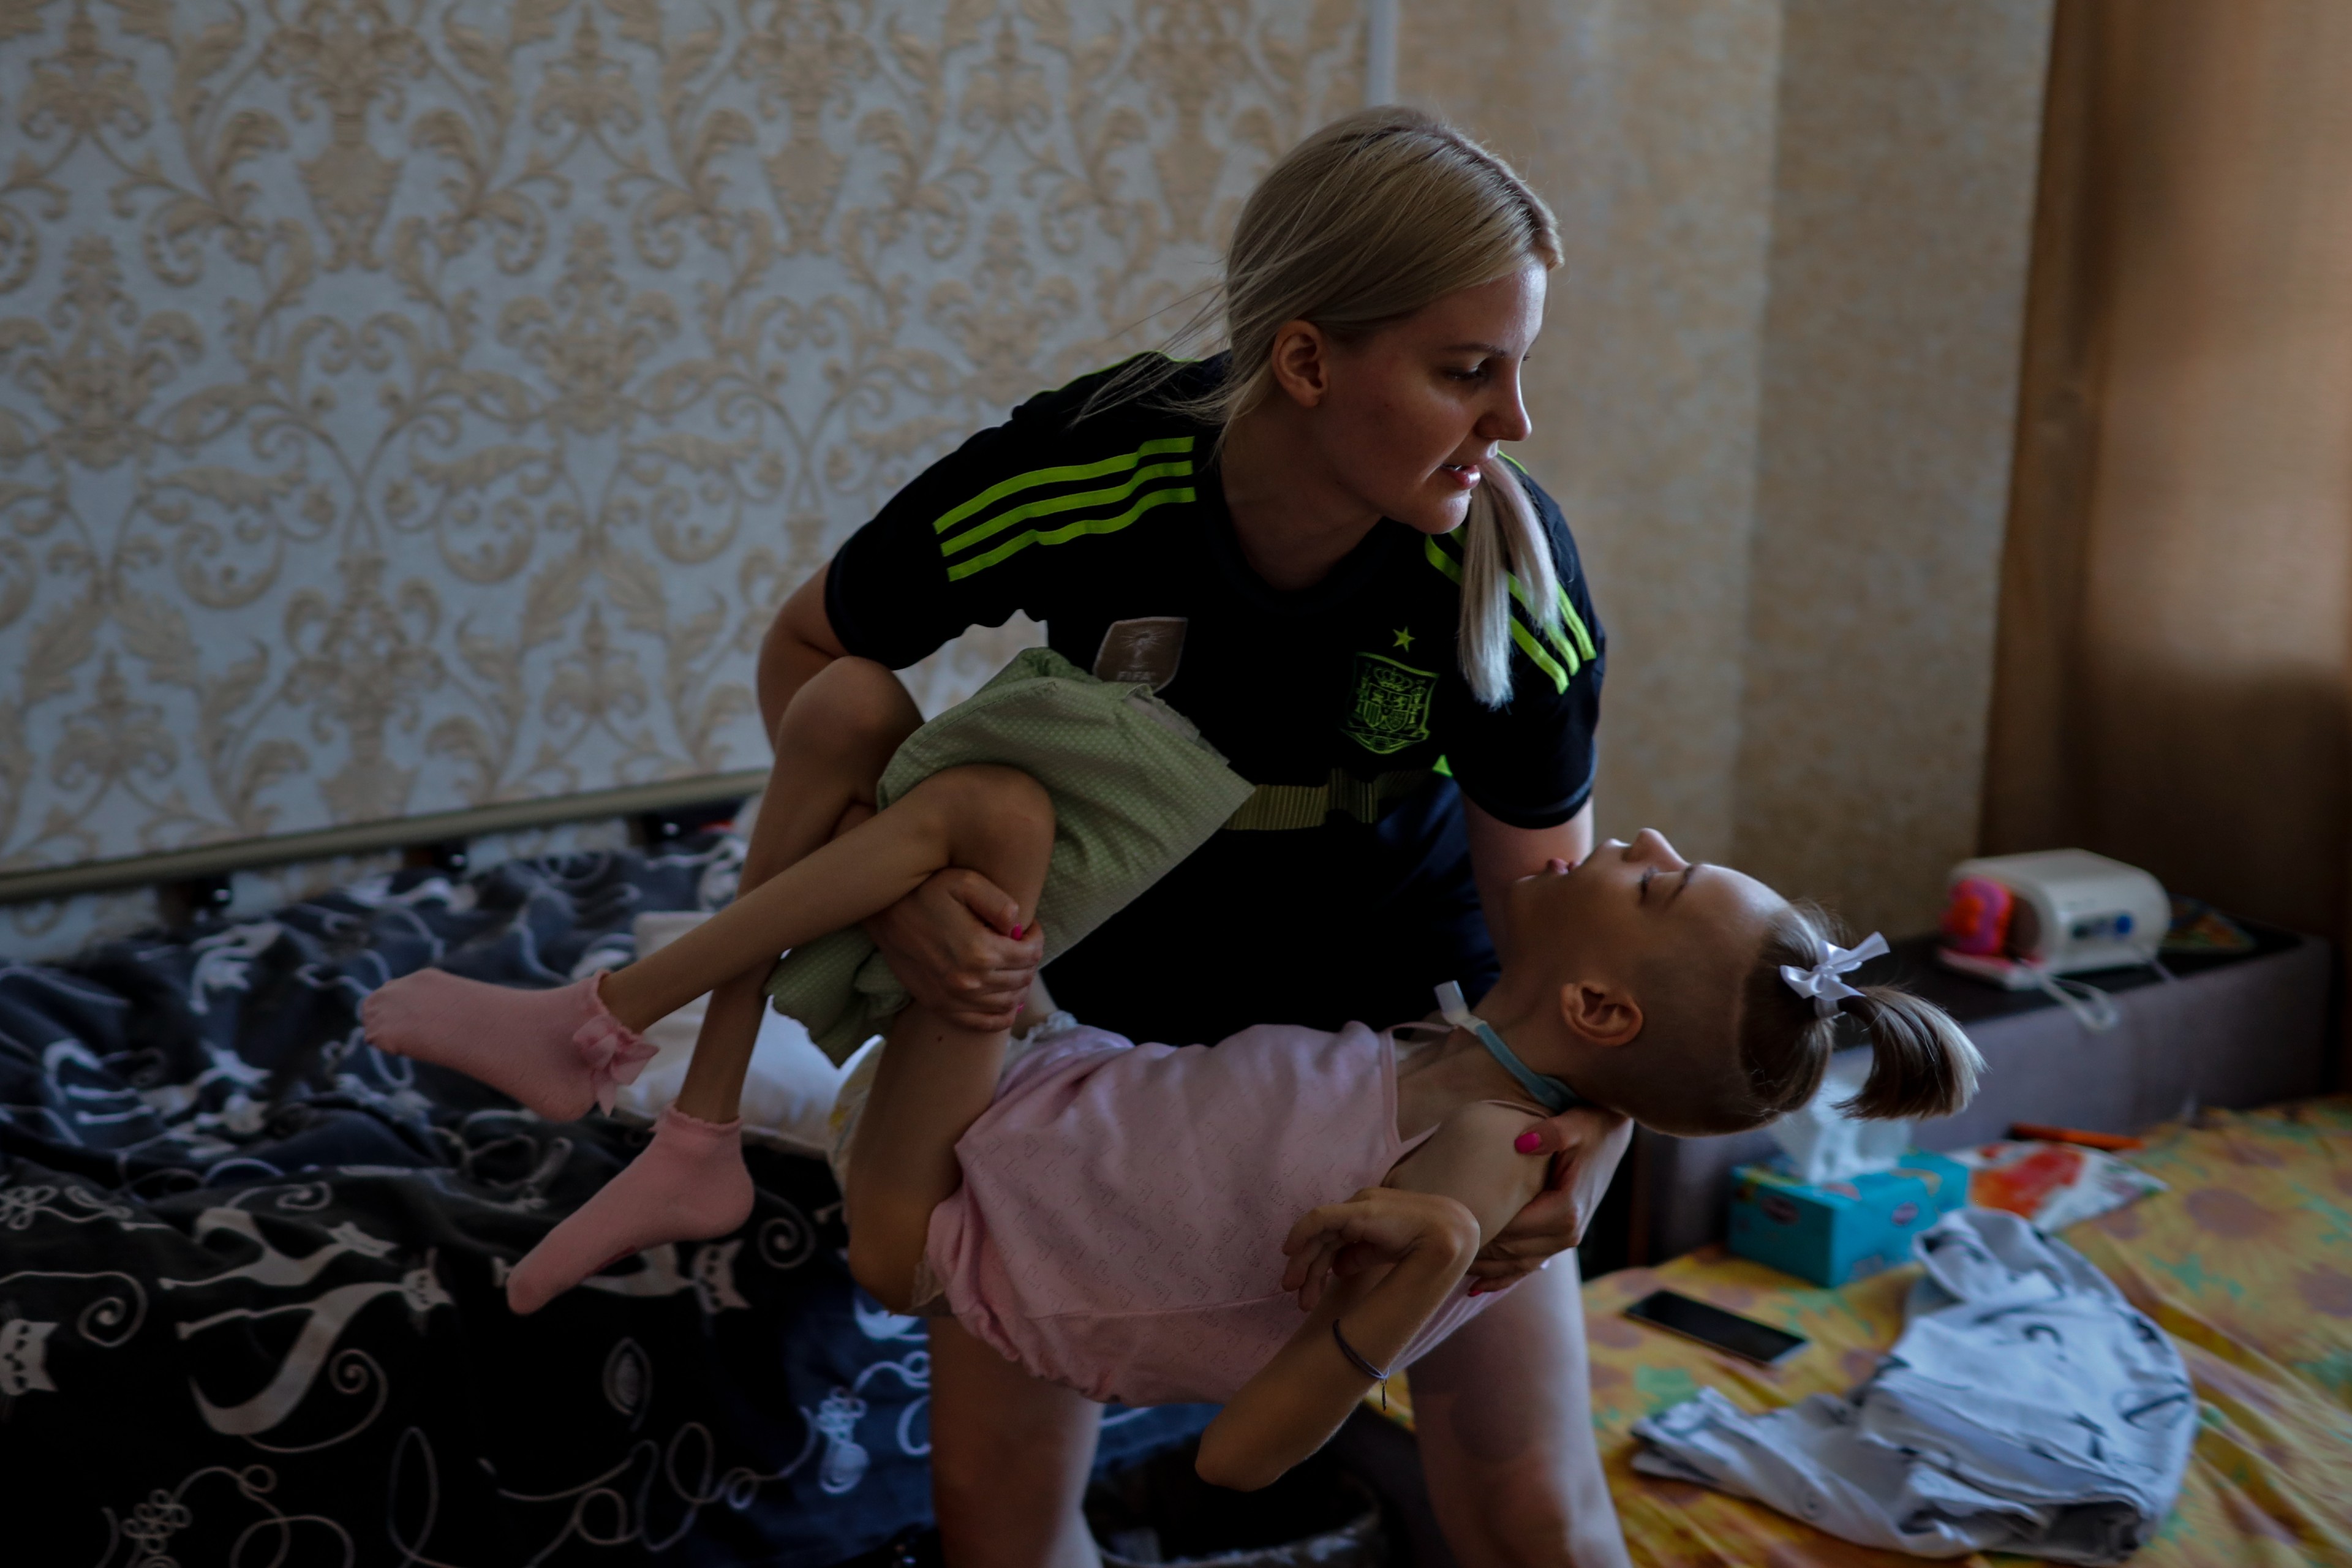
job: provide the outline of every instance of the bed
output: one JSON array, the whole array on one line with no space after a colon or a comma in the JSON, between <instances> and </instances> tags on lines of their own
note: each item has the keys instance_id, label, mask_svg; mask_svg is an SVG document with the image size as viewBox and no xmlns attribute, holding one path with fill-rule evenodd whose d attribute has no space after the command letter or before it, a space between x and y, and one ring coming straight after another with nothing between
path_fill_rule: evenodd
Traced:
<instances>
[{"instance_id":1,"label":"bed","mask_svg":"<svg viewBox=\"0 0 2352 1568\"><path fill-rule=\"evenodd\" d=\"M136 1563L413 1564L738 1563L819 1568L874 1549L927 1517L924 1332L856 1292L843 1264L838 1194L820 1161L753 1149L757 1209L743 1231L716 1242L656 1248L524 1321L507 1312L500 1286L510 1262L626 1161L642 1131L602 1117L549 1125L463 1077L377 1054L356 1033L356 1004L383 980L430 963L507 984L550 985L630 959L637 912L715 907L731 896L740 842L707 834L658 854L604 853L506 862L459 880L423 868L363 881L256 919L109 943L68 966L0 964L0 1495L12 1560L115 1568ZM1201 1412L1180 1408L1109 1415L1103 1460L1122 1461L1198 1428Z\"/></svg>"},{"instance_id":2,"label":"bed","mask_svg":"<svg viewBox=\"0 0 2352 1568\"><path fill-rule=\"evenodd\" d=\"M2202 1400L2201 1427L2179 1504L2155 1541L2132 1559L2137 1568L2241 1568L2253 1564L2352 1563L2352 1098L2333 1097L2254 1112L2217 1111L2157 1130L2133 1162L2168 1184L2169 1190L2063 1233L2178 1342ZM1851 1568L1917 1560L1849 1545L1749 1502L1633 1471L1633 1422L1710 1384L1749 1410L1790 1403L1817 1392L1843 1392L1867 1375L1902 1328L1902 1301L1916 1269L1906 1267L1836 1290L1816 1289L1710 1247L1655 1268L1622 1269L1586 1286L1595 1411L1610 1479L1636 1562L1655 1568L1720 1564ZM1619 1314L1631 1302L1661 1285L1793 1330L1813 1342L1780 1370L1763 1370L1635 1324Z\"/></svg>"}]
</instances>

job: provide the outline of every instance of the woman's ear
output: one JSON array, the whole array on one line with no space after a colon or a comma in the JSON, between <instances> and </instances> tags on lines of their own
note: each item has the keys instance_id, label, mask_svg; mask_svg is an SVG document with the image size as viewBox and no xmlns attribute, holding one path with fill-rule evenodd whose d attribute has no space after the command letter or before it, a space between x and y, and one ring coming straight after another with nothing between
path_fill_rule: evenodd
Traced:
<instances>
[{"instance_id":1,"label":"woman's ear","mask_svg":"<svg viewBox=\"0 0 2352 1568\"><path fill-rule=\"evenodd\" d=\"M1604 981L1570 981L1560 987L1561 1021L1571 1033L1590 1044L1606 1048L1628 1044L1640 1035L1644 1019L1638 1003L1628 990Z\"/></svg>"},{"instance_id":2,"label":"woman's ear","mask_svg":"<svg viewBox=\"0 0 2352 1568\"><path fill-rule=\"evenodd\" d=\"M1317 406L1329 392L1329 342L1321 329L1303 320L1291 320L1276 329L1268 362L1275 383L1297 405L1310 408Z\"/></svg>"}]
</instances>

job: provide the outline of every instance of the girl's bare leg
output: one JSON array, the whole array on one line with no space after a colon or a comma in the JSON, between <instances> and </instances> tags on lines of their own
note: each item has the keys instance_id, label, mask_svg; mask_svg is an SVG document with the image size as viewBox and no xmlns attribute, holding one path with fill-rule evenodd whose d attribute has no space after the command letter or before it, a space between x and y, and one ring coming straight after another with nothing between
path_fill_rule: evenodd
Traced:
<instances>
[{"instance_id":1,"label":"girl's bare leg","mask_svg":"<svg viewBox=\"0 0 2352 1568\"><path fill-rule=\"evenodd\" d=\"M761 974L779 951L856 922L899 900L938 870L955 866L979 872L1016 900L1016 921L1032 921L1054 837L1050 797L1028 775L999 766L950 768L920 783L901 800L784 868L668 947L611 977L604 998L614 1017L637 1029L758 963ZM723 1234L740 1224L752 1201L735 1121L714 1122L676 1104L663 1115L652 1144L527 1256L507 1282L510 1308L530 1312L615 1258L661 1242ZM727 1091L740 1087L740 1062Z\"/></svg>"},{"instance_id":2,"label":"girl's bare leg","mask_svg":"<svg viewBox=\"0 0 2352 1568\"><path fill-rule=\"evenodd\" d=\"M901 686L881 665L845 657L809 680L793 697L777 728L778 754L747 860L737 903L715 920L738 931L731 963L698 966L691 990L662 984L679 970L678 950L701 951L709 940L698 931L615 975L549 991L519 991L428 969L395 980L369 996L362 1012L368 1039L385 1051L452 1067L499 1088L551 1120L575 1119L612 1090L610 1076L593 1069L576 1040L609 1033L612 1019L637 1031L705 992L715 992L680 1105L687 1113L719 1122L730 1121L757 1032L761 984L781 949L802 937L742 922L742 900L829 837L846 812L870 812L875 784L889 758L920 718Z\"/></svg>"},{"instance_id":3,"label":"girl's bare leg","mask_svg":"<svg viewBox=\"0 0 2352 1568\"><path fill-rule=\"evenodd\" d=\"M1040 826L1050 847L1052 805L1041 786L1016 770L977 764L950 769L923 781L892 806L808 853L657 952L606 977L604 1002L621 1023L638 1030L747 969L772 963L778 952L859 922L892 905L938 871L953 867L978 871L1014 899L1016 927L1033 920L1045 862L1029 863Z\"/></svg>"},{"instance_id":4,"label":"girl's bare leg","mask_svg":"<svg viewBox=\"0 0 2352 1568\"><path fill-rule=\"evenodd\" d=\"M1034 1377L947 1318L930 1319L932 1488L944 1558L950 1568L1098 1568L1099 1557L1079 1509L1097 1448L1102 1407L1070 1390Z\"/></svg>"},{"instance_id":5,"label":"girl's bare leg","mask_svg":"<svg viewBox=\"0 0 2352 1568\"><path fill-rule=\"evenodd\" d=\"M772 738L776 759L752 830L736 896L747 895L834 837L846 812L873 806L876 785L893 753L922 720L911 699L889 669L869 661L845 657L812 678L794 694ZM766 965L755 963L713 987L687 1076L675 1104L687 1114L715 1122L732 1121L765 1005Z\"/></svg>"},{"instance_id":6,"label":"girl's bare leg","mask_svg":"<svg viewBox=\"0 0 2352 1568\"><path fill-rule=\"evenodd\" d=\"M1561 1253L1550 1268L1529 1277L1413 1365L1411 1378L1420 1452L1438 1521L1461 1568L1532 1568L1536 1565L1622 1568L1630 1563L1594 1441L1580 1276L1573 1251Z\"/></svg>"},{"instance_id":7,"label":"girl's bare leg","mask_svg":"<svg viewBox=\"0 0 2352 1568\"><path fill-rule=\"evenodd\" d=\"M992 1099L1007 1042L1006 1030L977 1031L959 1026L917 1003L899 1014L888 1035L852 1148L845 1194L851 1270L862 1285L894 1310L907 1310L933 1210L961 1184L954 1146ZM902 805L957 819L958 864L981 872L1031 910L1043 885L1055 837L1052 806L1043 788L1025 775L1002 768L961 768L937 776L910 793ZM896 807L838 841L845 852L900 808ZM802 865L814 868L835 852L830 847Z\"/></svg>"},{"instance_id":8,"label":"girl's bare leg","mask_svg":"<svg viewBox=\"0 0 2352 1568\"><path fill-rule=\"evenodd\" d=\"M909 1311L917 1268L924 1255L932 1211L958 1189L962 1180L954 1145L992 1100L1004 1058L1007 1032L974 1032L949 1023L917 1004L899 1014L887 1036L850 1154L845 1194L850 1269L859 1284L894 1311Z\"/></svg>"}]
</instances>

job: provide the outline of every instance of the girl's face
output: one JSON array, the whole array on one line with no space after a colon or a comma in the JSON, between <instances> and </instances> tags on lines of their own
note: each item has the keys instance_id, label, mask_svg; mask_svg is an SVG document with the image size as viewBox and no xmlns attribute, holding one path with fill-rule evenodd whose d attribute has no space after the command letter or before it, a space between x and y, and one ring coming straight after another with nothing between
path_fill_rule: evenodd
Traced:
<instances>
[{"instance_id":1,"label":"girl's face","mask_svg":"<svg viewBox=\"0 0 2352 1568\"><path fill-rule=\"evenodd\" d=\"M1449 295L1357 342L1331 345L1328 383L1314 421L1332 472L1366 507L1431 535L1460 527L1479 479L1476 464L1495 457L1498 442L1526 439L1531 427L1521 396L1521 367L1541 325L1547 287L1544 270L1531 265L1526 270Z\"/></svg>"},{"instance_id":2,"label":"girl's face","mask_svg":"<svg viewBox=\"0 0 2352 1568\"><path fill-rule=\"evenodd\" d=\"M1685 860L1656 830L1643 829L1631 843L1610 839L1572 868L1556 858L1547 869L1513 885L1513 928L1558 931L1581 964L1599 966L1629 984L1643 962L1661 956L1720 954L1727 957L1752 951L1761 939L1764 923L1784 903L1780 895L1756 879L1718 865Z\"/></svg>"}]
</instances>

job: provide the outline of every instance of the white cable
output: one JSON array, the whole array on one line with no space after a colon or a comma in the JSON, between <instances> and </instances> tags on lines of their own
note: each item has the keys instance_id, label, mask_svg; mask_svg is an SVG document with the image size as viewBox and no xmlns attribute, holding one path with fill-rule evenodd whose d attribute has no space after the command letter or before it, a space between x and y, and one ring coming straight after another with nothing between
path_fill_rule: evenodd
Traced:
<instances>
[{"instance_id":1,"label":"white cable","mask_svg":"<svg viewBox=\"0 0 2352 1568\"><path fill-rule=\"evenodd\" d=\"M2106 993L2085 983L2057 976L2038 966L2027 966L2041 989L2069 1011L2086 1030L2095 1033L2112 1032L2120 1022L2120 1011L2111 996Z\"/></svg>"}]
</instances>

